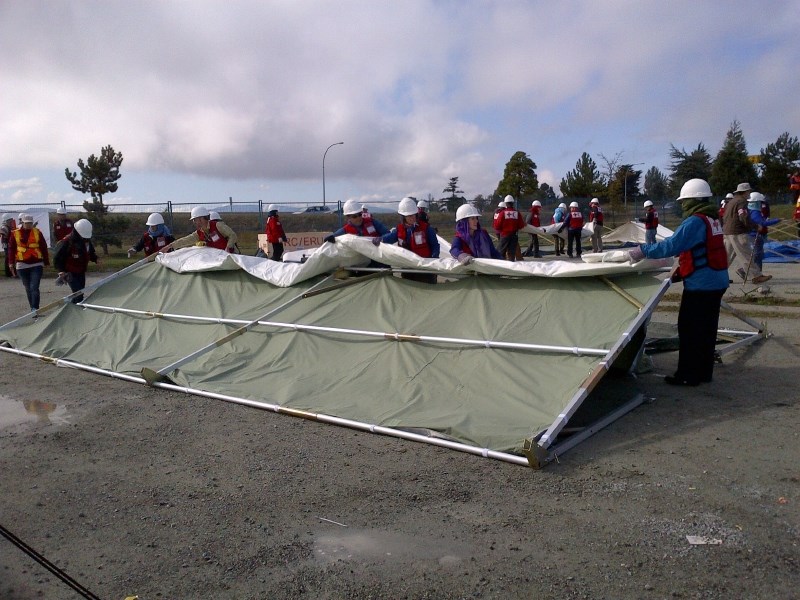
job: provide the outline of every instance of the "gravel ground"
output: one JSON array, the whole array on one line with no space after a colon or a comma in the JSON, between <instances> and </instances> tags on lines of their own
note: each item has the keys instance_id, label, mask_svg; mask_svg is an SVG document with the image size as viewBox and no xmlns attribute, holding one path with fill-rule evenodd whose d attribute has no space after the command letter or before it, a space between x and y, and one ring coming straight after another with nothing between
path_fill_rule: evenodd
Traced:
<instances>
[{"instance_id":1,"label":"gravel ground","mask_svg":"<svg viewBox=\"0 0 800 600\"><path fill-rule=\"evenodd\" d=\"M685 390L664 385L661 376L675 369L676 353L654 355L654 370L637 380L649 401L539 471L415 443L363 433L202 398L161 391L0 353L0 523L100 597L119 600L137 593L140 599L381 598L797 598L800 587L800 400L797 393L800 322L797 310L770 308L768 326L774 337L726 356L713 384ZM0 598L13 600L80 597L4 539L0 538ZM26 312L21 284L4 279L0 281L0 323ZM773 291L800 295L800 267L781 265L772 284ZM58 296L51 281L43 282L43 305ZM655 321L674 323L675 311L656 312ZM686 536L702 536L721 543L692 545Z\"/></svg>"}]
</instances>

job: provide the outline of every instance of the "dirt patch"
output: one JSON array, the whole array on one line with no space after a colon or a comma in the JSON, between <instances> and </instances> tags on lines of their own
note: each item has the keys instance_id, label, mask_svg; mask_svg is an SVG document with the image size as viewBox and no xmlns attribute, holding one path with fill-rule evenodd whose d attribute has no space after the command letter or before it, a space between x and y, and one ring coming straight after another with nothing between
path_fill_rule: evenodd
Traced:
<instances>
[{"instance_id":1,"label":"dirt patch","mask_svg":"<svg viewBox=\"0 0 800 600\"><path fill-rule=\"evenodd\" d=\"M323 598L790 598L800 589L798 541L800 537L800 404L797 391L797 359L800 346L800 319L770 319L771 339L727 356L712 384L691 389L666 387L661 376L675 369L676 354L654 355L654 371L639 378L641 389L651 400L540 471L396 439L377 436L206 399L157 390L0 353L0 392L7 403L35 402L54 419L33 419L0 429L1 523L102 598L273 598L305 596ZM77 598L65 585L0 538L0 598ZM0 323L25 312L21 284L3 279L0 283ZM57 298L58 289L44 282L43 304ZM691 545L689 535L721 540L721 544ZM656 321L674 322L674 312L655 313Z\"/></svg>"}]
</instances>

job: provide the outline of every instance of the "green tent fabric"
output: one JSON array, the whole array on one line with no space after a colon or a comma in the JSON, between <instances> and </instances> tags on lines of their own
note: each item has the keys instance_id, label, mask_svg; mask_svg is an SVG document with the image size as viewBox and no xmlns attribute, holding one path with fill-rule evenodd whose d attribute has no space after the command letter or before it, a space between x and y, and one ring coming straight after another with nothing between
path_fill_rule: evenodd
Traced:
<instances>
[{"instance_id":1,"label":"green tent fabric","mask_svg":"<svg viewBox=\"0 0 800 600\"><path fill-rule=\"evenodd\" d=\"M542 433L562 415L603 357L578 353L502 348L427 341L397 341L394 333L579 348L611 350L640 315L640 309L598 277L557 278L473 276L431 286L391 276L363 278L347 286L304 298L300 294L322 281L322 275L289 287L278 287L239 270L177 273L154 262L98 287L84 301L89 305L155 313L147 316L67 304L34 320L26 320L0 329L0 343L15 349L139 378L142 369L159 370L234 331L239 325L214 322L220 318L250 321L289 301L288 305L268 317L273 325L258 325L166 374L178 386L393 428L425 429L471 446L516 454L522 453L524 443ZM652 301L664 284L652 273L628 273L613 277L613 283L643 305ZM386 333L386 337L294 330L292 323ZM322 288L336 285L334 280L322 282ZM205 316L209 321L187 319Z\"/></svg>"}]
</instances>

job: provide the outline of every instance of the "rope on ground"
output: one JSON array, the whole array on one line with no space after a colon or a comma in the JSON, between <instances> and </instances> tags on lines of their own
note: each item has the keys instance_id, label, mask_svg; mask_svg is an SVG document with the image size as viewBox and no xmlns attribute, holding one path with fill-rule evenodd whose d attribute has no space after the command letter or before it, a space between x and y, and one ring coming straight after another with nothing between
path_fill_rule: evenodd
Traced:
<instances>
[{"instance_id":1,"label":"rope on ground","mask_svg":"<svg viewBox=\"0 0 800 600\"><path fill-rule=\"evenodd\" d=\"M101 600L98 596L88 590L62 570L56 566L0 524L0 533L13 544L32 558L41 565L82 596L90 600Z\"/></svg>"}]
</instances>

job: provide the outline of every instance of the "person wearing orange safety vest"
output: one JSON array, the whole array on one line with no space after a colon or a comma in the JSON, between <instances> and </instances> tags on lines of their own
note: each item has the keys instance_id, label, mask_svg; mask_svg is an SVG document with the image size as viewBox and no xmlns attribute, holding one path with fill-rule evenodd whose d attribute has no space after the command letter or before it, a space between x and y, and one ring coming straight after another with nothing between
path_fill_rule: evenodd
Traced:
<instances>
[{"instance_id":1,"label":"person wearing orange safety vest","mask_svg":"<svg viewBox=\"0 0 800 600\"><path fill-rule=\"evenodd\" d=\"M515 201L512 195L508 195L504 197L505 208L498 211L494 219L493 225L499 237L498 250L508 261L516 261L517 255L517 251L519 244L518 231L525 227L525 221L519 211L514 208Z\"/></svg>"},{"instance_id":2,"label":"person wearing orange safety vest","mask_svg":"<svg viewBox=\"0 0 800 600\"><path fill-rule=\"evenodd\" d=\"M56 219L53 226L54 242L56 243L66 238L72 233L74 225L72 221L67 216L67 212L65 208L59 207L56 212Z\"/></svg>"},{"instance_id":3,"label":"person wearing orange safety vest","mask_svg":"<svg viewBox=\"0 0 800 600\"><path fill-rule=\"evenodd\" d=\"M44 266L50 264L46 240L40 230L34 226L33 216L24 213L21 218L22 226L11 233L8 250L12 276L18 275L24 286L31 311L38 310L40 305L40 282L42 277Z\"/></svg>"},{"instance_id":4,"label":"person wearing orange safety vest","mask_svg":"<svg viewBox=\"0 0 800 600\"><path fill-rule=\"evenodd\" d=\"M278 207L271 203L268 207L268 218L265 227L265 233L272 250L271 254L268 258L274 261L281 261L284 248L284 243L288 241L278 215Z\"/></svg>"},{"instance_id":5,"label":"person wearing orange safety vest","mask_svg":"<svg viewBox=\"0 0 800 600\"><path fill-rule=\"evenodd\" d=\"M210 220L210 211L204 207L193 207L190 218L197 231L176 240L172 244L173 250L193 246L202 246L225 250L230 253L236 253L237 236L231 228L223 222Z\"/></svg>"},{"instance_id":6,"label":"person wearing orange safety vest","mask_svg":"<svg viewBox=\"0 0 800 600\"><path fill-rule=\"evenodd\" d=\"M654 244L656 241L656 235L659 223L659 217L652 201L648 200L643 204L646 211L645 217L639 217L639 221L645 224L645 244Z\"/></svg>"},{"instance_id":7,"label":"person wearing orange safety vest","mask_svg":"<svg viewBox=\"0 0 800 600\"><path fill-rule=\"evenodd\" d=\"M578 258L581 258L582 252L581 238L584 221L583 215L580 209L578 202L574 201L570 203L563 225L559 229L559 233L566 227L568 238L567 253L570 258L573 258L573 245Z\"/></svg>"},{"instance_id":8,"label":"person wearing orange safety vest","mask_svg":"<svg viewBox=\"0 0 800 600\"><path fill-rule=\"evenodd\" d=\"M678 317L679 350L678 365L675 374L665 377L666 384L695 386L712 381L721 300L729 285L728 262L722 227L717 217L717 207L713 201L710 187L706 181L701 179L691 179L683 185L679 198L685 218L671 236L657 243L637 246L628 253L630 262L635 263L646 257L651 258L679 257L679 267L672 280L683 280L683 290Z\"/></svg>"},{"instance_id":9,"label":"person wearing orange safety vest","mask_svg":"<svg viewBox=\"0 0 800 600\"><path fill-rule=\"evenodd\" d=\"M412 198L405 197L400 201L397 212L401 217L400 223L388 233L376 239L381 243L393 244L397 243L401 247L410 251L424 258L439 258L440 248L439 241L433 228L426 222L418 220L418 207ZM420 273L402 273L401 278L434 284L438 281L435 272L430 274Z\"/></svg>"}]
</instances>

